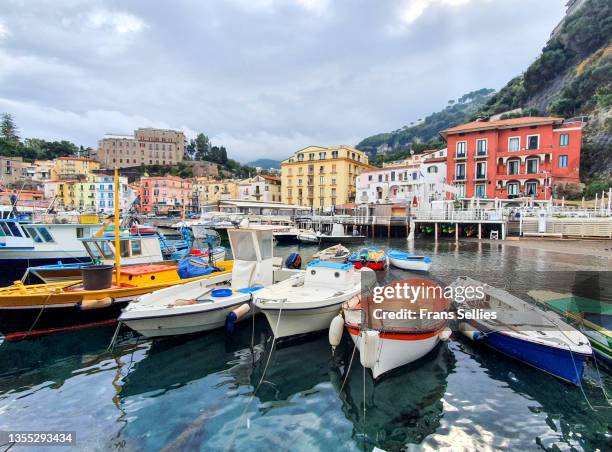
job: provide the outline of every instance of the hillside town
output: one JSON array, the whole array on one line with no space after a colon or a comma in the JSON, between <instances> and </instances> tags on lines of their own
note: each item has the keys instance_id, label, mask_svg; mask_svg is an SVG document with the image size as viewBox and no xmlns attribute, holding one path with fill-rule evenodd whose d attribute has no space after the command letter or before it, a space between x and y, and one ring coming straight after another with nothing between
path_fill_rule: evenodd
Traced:
<instances>
[{"instance_id":1,"label":"hillside town","mask_svg":"<svg viewBox=\"0 0 612 452\"><path fill-rule=\"evenodd\" d=\"M127 209L134 203L136 210L143 214L182 216L199 212L222 201L237 200L304 207L313 212L324 214L371 204L399 204L405 207L426 207L437 201L475 199L481 200L527 198L542 201L560 199L580 186L579 171L583 121L552 117L518 117L520 118L479 120L439 131L448 147L415 153L402 160L383 163L381 167L371 165L366 153L347 145L311 146L295 151L281 163L281 171L258 169L258 173L244 179L221 177L217 163L185 160L185 137L182 131L140 128L131 135L106 135L88 157L66 156L51 160L24 161L21 157L0 157L2 201L6 206L16 199L19 206L83 212L108 213L114 211L111 170L121 168L120 187L121 209ZM146 172L146 165L174 166L180 162L186 163L194 168L195 177L149 176ZM129 171L145 167L143 176Z\"/></svg>"}]
</instances>

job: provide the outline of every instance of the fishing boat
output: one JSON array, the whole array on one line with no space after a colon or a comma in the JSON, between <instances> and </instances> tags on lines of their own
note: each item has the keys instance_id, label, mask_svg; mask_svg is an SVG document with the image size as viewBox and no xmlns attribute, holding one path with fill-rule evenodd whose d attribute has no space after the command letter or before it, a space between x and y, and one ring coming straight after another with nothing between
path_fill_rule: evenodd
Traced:
<instances>
[{"instance_id":1,"label":"fishing boat","mask_svg":"<svg viewBox=\"0 0 612 452\"><path fill-rule=\"evenodd\" d=\"M327 329L332 319L338 314L343 303L359 293L361 285L360 274L351 264L321 261L313 261L308 264L305 271L299 272L285 280L262 289L253 294L253 303L266 317L275 337L278 339Z\"/></svg>"},{"instance_id":2,"label":"fishing boat","mask_svg":"<svg viewBox=\"0 0 612 452\"><path fill-rule=\"evenodd\" d=\"M348 259L351 253L347 248L340 244L337 244L318 252L313 255L313 259L323 261L327 261L345 263Z\"/></svg>"},{"instance_id":3,"label":"fishing boat","mask_svg":"<svg viewBox=\"0 0 612 452\"><path fill-rule=\"evenodd\" d=\"M88 257L80 242L80 238L89 237L100 228L100 224L74 223L32 223L21 219L3 218L0 222L0 266L15 271L24 271L30 266L57 262L59 259L63 262L75 262L86 261Z\"/></svg>"},{"instance_id":4,"label":"fishing boat","mask_svg":"<svg viewBox=\"0 0 612 452\"><path fill-rule=\"evenodd\" d=\"M190 282L163 289L143 296L126 307L118 320L145 337L153 337L188 334L211 330L225 326L232 331L235 323L250 317L253 313L250 302L252 294L262 287L273 283L272 230L230 229L228 232L234 258L231 278L220 282L208 280Z\"/></svg>"},{"instance_id":5,"label":"fishing boat","mask_svg":"<svg viewBox=\"0 0 612 452\"><path fill-rule=\"evenodd\" d=\"M418 255L400 250L392 249L387 254L391 265L404 270L419 271L429 271L432 264L432 259L426 256Z\"/></svg>"},{"instance_id":6,"label":"fishing boat","mask_svg":"<svg viewBox=\"0 0 612 452\"><path fill-rule=\"evenodd\" d=\"M297 234L297 238L300 243L311 244L318 244L320 240L319 236L314 230L310 229L311 230L303 230L301 231Z\"/></svg>"},{"instance_id":7,"label":"fishing boat","mask_svg":"<svg viewBox=\"0 0 612 452\"><path fill-rule=\"evenodd\" d=\"M364 241L367 237L363 235L359 235L355 229L353 234L346 234L345 230L344 225L338 223L334 223L331 232L328 234L319 234L319 241L322 243L336 242L337 243L360 243Z\"/></svg>"},{"instance_id":8,"label":"fishing boat","mask_svg":"<svg viewBox=\"0 0 612 452\"><path fill-rule=\"evenodd\" d=\"M458 329L472 341L483 344L510 357L550 374L560 379L576 385L580 384L586 362L592 355L592 350L588 340L583 334L565 322L555 313L545 311L501 289L493 287L467 277L459 277L451 285L455 297L454 304L457 309L469 312L473 319L459 322Z\"/></svg>"},{"instance_id":9,"label":"fishing boat","mask_svg":"<svg viewBox=\"0 0 612 452\"><path fill-rule=\"evenodd\" d=\"M330 326L330 343L335 347L338 343L345 326L360 354L360 360L363 366L370 369L375 379L392 370L413 362L423 357L433 350L439 342L449 340L451 333L448 324L448 312L450 303L437 283L420 278L413 278L393 282L390 286L397 295L397 287L419 287L423 288L418 296L409 300L395 296L386 297L382 303L374 303L371 297L363 296L353 297L343 305L342 315L335 318ZM408 311L412 312L413 317L409 317Z\"/></svg>"},{"instance_id":10,"label":"fishing boat","mask_svg":"<svg viewBox=\"0 0 612 452\"><path fill-rule=\"evenodd\" d=\"M574 295L570 293L561 293L549 291L534 290L528 292L528 295L538 302L557 313L583 333L589 340L596 358L612 369L612 303Z\"/></svg>"},{"instance_id":11,"label":"fishing boat","mask_svg":"<svg viewBox=\"0 0 612 452\"><path fill-rule=\"evenodd\" d=\"M358 253L354 253L349 256L348 260L356 269L360 269L366 267L376 271L384 270L387 266L388 262L387 254L379 248L372 246L361 249Z\"/></svg>"},{"instance_id":12,"label":"fishing boat","mask_svg":"<svg viewBox=\"0 0 612 452\"><path fill-rule=\"evenodd\" d=\"M130 301L139 296L159 289L185 282L208 278L220 282L231 278L232 261L223 261L215 264L220 270L192 278L182 278L176 265L172 264L140 264L121 269L121 253L116 254L115 268L109 265L95 265L82 268L83 280L75 282L62 282L27 286L18 280L12 285L0 289L0 333L7 339L20 339L79 328L90 327L116 322L121 309ZM115 171L115 249L120 249L121 244L118 220L118 170Z\"/></svg>"}]
</instances>

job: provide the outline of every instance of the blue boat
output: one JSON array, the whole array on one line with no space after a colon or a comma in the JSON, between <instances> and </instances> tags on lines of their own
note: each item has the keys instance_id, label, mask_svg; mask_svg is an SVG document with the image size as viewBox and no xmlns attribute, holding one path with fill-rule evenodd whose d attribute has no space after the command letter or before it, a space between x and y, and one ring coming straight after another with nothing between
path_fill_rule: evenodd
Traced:
<instances>
[{"instance_id":1,"label":"blue boat","mask_svg":"<svg viewBox=\"0 0 612 452\"><path fill-rule=\"evenodd\" d=\"M586 336L565 322L555 313L543 310L514 296L503 290L485 284L467 277L460 277L451 284L458 317L464 317L459 321L458 330L474 342L485 345L503 354L575 385L580 385L586 363L593 355L590 344Z\"/></svg>"},{"instance_id":2,"label":"blue boat","mask_svg":"<svg viewBox=\"0 0 612 452\"><path fill-rule=\"evenodd\" d=\"M421 271L429 271L432 264L432 260L430 257L418 255L411 253L395 249L393 249L388 251L387 255L388 255L390 264L396 267L404 270Z\"/></svg>"}]
</instances>

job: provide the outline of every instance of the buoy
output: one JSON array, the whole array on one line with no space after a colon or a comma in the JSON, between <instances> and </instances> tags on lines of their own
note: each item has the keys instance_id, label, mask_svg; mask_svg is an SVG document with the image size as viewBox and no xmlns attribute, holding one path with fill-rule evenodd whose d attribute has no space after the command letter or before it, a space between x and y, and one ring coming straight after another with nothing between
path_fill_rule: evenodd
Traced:
<instances>
[{"instance_id":1,"label":"buoy","mask_svg":"<svg viewBox=\"0 0 612 452\"><path fill-rule=\"evenodd\" d=\"M439 339L442 341L447 341L450 339L452 332L449 328L445 328L439 335Z\"/></svg>"},{"instance_id":2,"label":"buoy","mask_svg":"<svg viewBox=\"0 0 612 452\"><path fill-rule=\"evenodd\" d=\"M80 309L84 310L95 309L103 308L108 307L112 304L112 298L108 297L98 299L85 299L81 301L80 305Z\"/></svg>"},{"instance_id":3,"label":"buoy","mask_svg":"<svg viewBox=\"0 0 612 452\"><path fill-rule=\"evenodd\" d=\"M235 323L246 317L250 311L250 305L247 303L245 303L235 308L228 313L226 319L226 332L231 335L234 331Z\"/></svg>"},{"instance_id":4,"label":"buoy","mask_svg":"<svg viewBox=\"0 0 612 452\"><path fill-rule=\"evenodd\" d=\"M379 335L378 331L371 330L361 331L360 338L361 343L360 356L360 361L363 367L373 369L376 363L377 359L379 344Z\"/></svg>"},{"instance_id":5,"label":"buoy","mask_svg":"<svg viewBox=\"0 0 612 452\"><path fill-rule=\"evenodd\" d=\"M340 344L342 338L344 326L344 320L341 314L339 314L333 318L329 328L329 342L332 347L332 353L334 352L336 347Z\"/></svg>"},{"instance_id":6,"label":"buoy","mask_svg":"<svg viewBox=\"0 0 612 452\"><path fill-rule=\"evenodd\" d=\"M460 324L459 322L459 331L465 336L469 339L475 342L481 339L482 337L482 333L474 328L469 324L465 322L461 322Z\"/></svg>"}]
</instances>

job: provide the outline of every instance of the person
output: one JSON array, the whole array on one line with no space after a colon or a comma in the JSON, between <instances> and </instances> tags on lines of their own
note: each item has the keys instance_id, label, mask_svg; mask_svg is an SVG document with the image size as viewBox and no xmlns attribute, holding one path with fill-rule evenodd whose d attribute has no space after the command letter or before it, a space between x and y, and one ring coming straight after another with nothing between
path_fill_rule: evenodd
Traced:
<instances>
[{"instance_id":1,"label":"person","mask_svg":"<svg viewBox=\"0 0 612 452\"><path fill-rule=\"evenodd\" d=\"M18 198L16 189L15 191L14 189L10 197L11 209L11 215L15 217L16 217L18 213L17 210L17 202Z\"/></svg>"}]
</instances>

